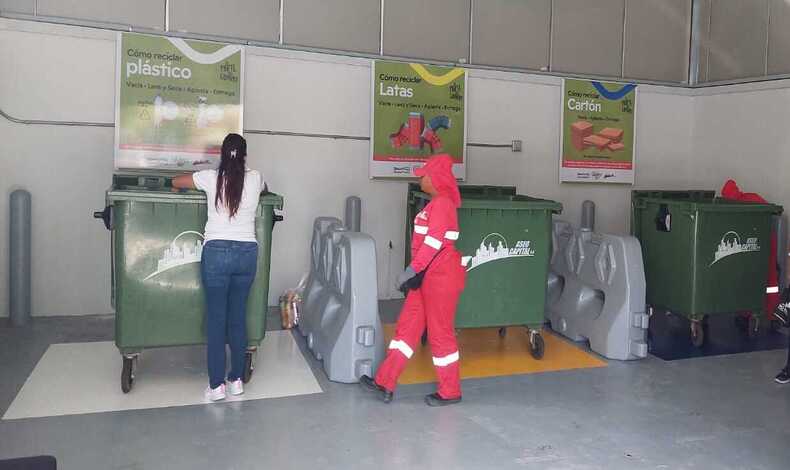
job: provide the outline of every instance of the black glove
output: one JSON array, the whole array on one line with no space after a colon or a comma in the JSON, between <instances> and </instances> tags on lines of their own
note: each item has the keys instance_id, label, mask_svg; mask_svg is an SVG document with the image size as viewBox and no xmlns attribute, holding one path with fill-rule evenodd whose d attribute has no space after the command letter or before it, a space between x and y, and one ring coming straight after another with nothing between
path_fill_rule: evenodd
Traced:
<instances>
[{"instance_id":1,"label":"black glove","mask_svg":"<svg viewBox=\"0 0 790 470\"><path fill-rule=\"evenodd\" d=\"M397 278L396 285L397 289L402 292L406 292L410 289L406 286L407 282L416 276L416 273L412 267L408 266L403 272L399 274Z\"/></svg>"}]
</instances>

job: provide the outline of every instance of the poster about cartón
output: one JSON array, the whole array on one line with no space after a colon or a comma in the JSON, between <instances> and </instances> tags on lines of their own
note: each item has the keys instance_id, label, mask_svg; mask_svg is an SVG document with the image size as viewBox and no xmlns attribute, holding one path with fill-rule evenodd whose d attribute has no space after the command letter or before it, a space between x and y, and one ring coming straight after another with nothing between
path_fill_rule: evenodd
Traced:
<instances>
[{"instance_id":1,"label":"poster about cart\u00f3n","mask_svg":"<svg viewBox=\"0 0 790 470\"><path fill-rule=\"evenodd\" d=\"M217 167L222 140L229 132L241 133L243 128L243 46L128 33L121 33L118 38L115 155L115 169L144 169L189 171Z\"/></svg>"},{"instance_id":2,"label":"poster about cart\u00f3n","mask_svg":"<svg viewBox=\"0 0 790 470\"><path fill-rule=\"evenodd\" d=\"M453 172L458 179L465 178L465 148L466 126L465 112L466 94L466 71L462 68L431 66L421 64L381 61L375 61L372 73L372 97L370 178L413 178L413 168L422 165L429 156L446 153L454 159Z\"/></svg>"},{"instance_id":3,"label":"poster about cart\u00f3n","mask_svg":"<svg viewBox=\"0 0 790 470\"><path fill-rule=\"evenodd\" d=\"M571 79L565 79L563 88L560 175L560 182L613 183L634 184L634 169L636 85Z\"/></svg>"}]
</instances>

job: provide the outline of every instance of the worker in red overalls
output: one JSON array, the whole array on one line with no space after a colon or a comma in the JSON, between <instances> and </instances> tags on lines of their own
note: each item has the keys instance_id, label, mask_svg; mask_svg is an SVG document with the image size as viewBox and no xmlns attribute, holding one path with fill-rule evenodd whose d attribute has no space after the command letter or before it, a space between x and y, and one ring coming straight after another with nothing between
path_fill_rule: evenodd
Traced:
<instances>
[{"instance_id":1,"label":"worker in red overalls","mask_svg":"<svg viewBox=\"0 0 790 470\"><path fill-rule=\"evenodd\" d=\"M776 308L779 303L780 291L779 293L778 266L778 242L776 232L772 230L770 238L769 264L768 268L766 292L764 300L764 309L768 314L770 320L773 316L772 313ZM720 191L723 199L747 202L768 203L763 197L756 193L748 193L742 192L734 180L728 180Z\"/></svg>"},{"instance_id":2,"label":"worker in red overalls","mask_svg":"<svg viewBox=\"0 0 790 470\"><path fill-rule=\"evenodd\" d=\"M360 382L366 389L379 393L384 402L390 403L399 377L420 341L423 332L427 326L428 338L439 383L437 392L426 396L425 401L430 406L442 406L461 402L459 353L455 336L454 323L457 304L465 283L465 270L462 265L460 253L455 249L454 243L459 237L457 210L461 203L460 194L452 171L453 161L449 155L444 154L431 157L424 166L413 170L420 179L421 189L432 196L431 202L415 217L411 248L412 262L398 278L398 287L411 285L399 317L394 337L390 343L386 357L374 378L362 375ZM412 286L420 277L417 273L425 273L420 287Z\"/></svg>"},{"instance_id":3,"label":"worker in red overalls","mask_svg":"<svg viewBox=\"0 0 790 470\"><path fill-rule=\"evenodd\" d=\"M777 266L778 252L778 245L777 234L772 230L770 242L768 277L764 303L766 312L783 326L788 326L788 313L790 309L790 291L786 288L780 300ZM759 194L742 192L734 180L727 180L721 191L722 197L726 199L749 202L766 203L767 201ZM788 357L786 365L775 378L776 382L782 384L790 384L790 341L788 347Z\"/></svg>"}]
</instances>

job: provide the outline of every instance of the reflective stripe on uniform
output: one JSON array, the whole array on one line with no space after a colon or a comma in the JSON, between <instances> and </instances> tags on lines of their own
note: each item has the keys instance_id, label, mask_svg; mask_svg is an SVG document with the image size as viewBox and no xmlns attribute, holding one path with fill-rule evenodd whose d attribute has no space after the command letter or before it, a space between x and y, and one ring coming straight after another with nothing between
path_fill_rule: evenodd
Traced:
<instances>
[{"instance_id":1,"label":"reflective stripe on uniform","mask_svg":"<svg viewBox=\"0 0 790 470\"><path fill-rule=\"evenodd\" d=\"M460 233L457 231L447 231L444 235L446 239L451 240L458 240Z\"/></svg>"},{"instance_id":2,"label":"reflective stripe on uniform","mask_svg":"<svg viewBox=\"0 0 790 470\"><path fill-rule=\"evenodd\" d=\"M449 365L458 361L460 357L458 351L455 352L443 357L433 357L433 364L438 367L445 367Z\"/></svg>"},{"instance_id":3,"label":"reflective stripe on uniform","mask_svg":"<svg viewBox=\"0 0 790 470\"><path fill-rule=\"evenodd\" d=\"M777 286L773 286L775 287L767 287L766 290L766 294L775 294L779 293L779 287Z\"/></svg>"},{"instance_id":4,"label":"reflective stripe on uniform","mask_svg":"<svg viewBox=\"0 0 790 470\"><path fill-rule=\"evenodd\" d=\"M425 241L424 239L425 244L437 250L439 250L442 246L442 242L431 236L426 236Z\"/></svg>"},{"instance_id":5,"label":"reflective stripe on uniform","mask_svg":"<svg viewBox=\"0 0 790 470\"><path fill-rule=\"evenodd\" d=\"M403 341L399 340L392 340L389 345L389 349L395 349L401 352L407 359L411 358L413 354L413 350L408 344Z\"/></svg>"},{"instance_id":6,"label":"reflective stripe on uniform","mask_svg":"<svg viewBox=\"0 0 790 470\"><path fill-rule=\"evenodd\" d=\"M427 226L415 225L414 230L415 233L419 234L424 235L428 233L428 228Z\"/></svg>"}]
</instances>

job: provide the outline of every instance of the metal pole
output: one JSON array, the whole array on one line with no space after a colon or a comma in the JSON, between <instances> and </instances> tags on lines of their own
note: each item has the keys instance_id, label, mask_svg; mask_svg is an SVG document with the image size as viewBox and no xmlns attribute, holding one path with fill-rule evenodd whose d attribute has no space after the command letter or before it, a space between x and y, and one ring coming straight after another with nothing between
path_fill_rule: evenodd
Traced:
<instances>
[{"instance_id":1,"label":"metal pole","mask_svg":"<svg viewBox=\"0 0 790 470\"><path fill-rule=\"evenodd\" d=\"M348 231L355 232L361 232L361 199L356 196L351 196L346 199L345 216L345 226Z\"/></svg>"},{"instance_id":2,"label":"metal pole","mask_svg":"<svg viewBox=\"0 0 790 470\"><path fill-rule=\"evenodd\" d=\"M16 327L24 326L29 322L31 315L31 196L28 191L19 189L11 193L10 200L10 255L9 272L10 276L9 285L9 313L11 324Z\"/></svg>"},{"instance_id":3,"label":"metal pole","mask_svg":"<svg viewBox=\"0 0 790 470\"><path fill-rule=\"evenodd\" d=\"M589 200L585 200L582 205L581 224L580 226L582 230L590 231L594 231L595 225L595 203Z\"/></svg>"},{"instance_id":4,"label":"metal pole","mask_svg":"<svg viewBox=\"0 0 790 470\"><path fill-rule=\"evenodd\" d=\"M702 19L702 0L692 0L692 6L690 30L689 55L689 63L687 81L687 85L694 86L699 83L700 72L700 62L703 44Z\"/></svg>"}]
</instances>

